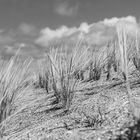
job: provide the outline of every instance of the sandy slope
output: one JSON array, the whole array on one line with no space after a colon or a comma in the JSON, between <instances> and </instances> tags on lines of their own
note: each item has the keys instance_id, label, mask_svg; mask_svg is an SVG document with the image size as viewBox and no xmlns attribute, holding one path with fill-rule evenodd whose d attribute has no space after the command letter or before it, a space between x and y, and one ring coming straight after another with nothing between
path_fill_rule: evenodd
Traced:
<instances>
[{"instance_id":1,"label":"sandy slope","mask_svg":"<svg viewBox=\"0 0 140 140\"><path fill-rule=\"evenodd\" d=\"M105 140L110 138L113 139L116 135L120 133L119 129L128 125L129 122L132 122L132 118L128 114L128 103L126 95L126 89L124 84L117 85L117 80L112 82L103 82L103 85L99 82L95 84L94 82L90 84L88 88L82 90L78 89L75 93L75 97L72 103L70 110L67 114L63 113L63 109L59 108L61 105L56 105L52 106L47 103L47 100L43 99L35 105L35 104L15 116L8 121L7 122L4 129L4 135L3 140L81 140ZM132 91L133 96L140 96L140 86L138 82L136 83L133 81L131 85ZM54 98L50 96L50 102ZM54 108L57 106L58 108Z\"/></svg>"}]
</instances>

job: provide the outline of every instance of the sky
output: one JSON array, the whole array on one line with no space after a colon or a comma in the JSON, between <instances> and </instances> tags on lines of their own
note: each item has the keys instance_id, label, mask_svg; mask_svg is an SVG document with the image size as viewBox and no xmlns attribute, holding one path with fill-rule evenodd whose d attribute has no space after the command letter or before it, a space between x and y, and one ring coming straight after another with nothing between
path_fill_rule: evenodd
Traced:
<instances>
[{"instance_id":1,"label":"sky","mask_svg":"<svg viewBox=\"0 0 140 140\"><path fill-rule=\"evenodd\" d=\"M39 51L45 46L47 41L55 37L62 37L63 34L70 35L78 30L82 30L87 31L88 27L96 22L95 28L103 28L100 22L109 24L109 21L114 22L114 20L126 19L130 19L135 25L139 25L140 11L139 13L140 0L0 0L0 54L7 52L12 54L19 46L23 47L25 55L27 49L29 54L40 53ZM30 48L25 47L27 43Z\"/></svg>"},{"instance_id":2,"label":"sky","mask_svg":"<svg viewBox=\"0 0 140 140\"><path fill-rule=\"evenodd\" d=\"M9 28L7 29L15 28L21 24L23 23L32 24L37 27L39 28L43 28L47 26L51 28L57 28L62 25L73 26L79 26L80 23L85 21L89 23L90 24L94 22L97 22L104 19L105 18L120 17L124 17L130 15L134 16L138 19L140 14L139 11L140 1L138 0L0 0L0 28Z\"/></svg>"}]
</instances>

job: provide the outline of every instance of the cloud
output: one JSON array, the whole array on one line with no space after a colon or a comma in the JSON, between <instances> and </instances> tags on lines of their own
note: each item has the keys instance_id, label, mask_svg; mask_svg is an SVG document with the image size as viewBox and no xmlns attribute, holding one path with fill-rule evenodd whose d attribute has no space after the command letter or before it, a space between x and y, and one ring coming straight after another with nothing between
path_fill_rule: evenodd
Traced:
<instances>
[{"instance_id":1,"label":"cloud","mask_svg":"<svg viewBox=\"0 0 140 140\"><path fill-rule=\"evenodd\" d=\"M126 17L122 17L120 18L114 17L110 19L105 18L103 21L103 23L110 26L114 26L119 22L125 22L135 24L137 23L136 18L132 16L128 16Z\"/></svg>"},{"instance_id":2,"label":"cloud","mask_svg":"<svg viewBox=\"0 0 140 140\"><path fill-rule=\"evenodd\" d=\"M122 26L126 28L124 29L128 30L126 31L133 34L135 32L139 30L138 24L136 18L132 16L126 16L128 17L124 17L120 18L114 17L110 19L104 19L103 23L106 25L110 26L114 26L118 28L118 27Z\"/></svg>"},{"instance_id":3,"label":"cloud","mask_svg":"<svg viewBox=\"0 0 140 140\"><path fill-rule=\"evenodd\" d=\"M14 42L16 40L11 36L7 34L1 33L0 33L0 45L9 44Z\"/></svg>"},{"instance_id":4,"label":"cloud","mask_svg":"<svg viewBox=\"0 0 140 140\"><path fill-rule=\"evenodd\" d=\"M112 38L113 33L110 32L114 31L111 29L114 27L106 28L109 27L102 23L102 24L98 22L98 23L89 24L85 22L82 22L79 27L73 27L69 28L69 27L62 25L64 26L59 27L59 28L54 30L47 27L41 30L40 35L36 40L35 42L40 45L43 46L48 46L50 42L55 42L57 40L62 40L60 39L69 37L68 38L67 40L71 40L76 41L80 36L81 38L81 33L84 33L84 35L87 41L90 41L88 42L98 44L103 40L108 40L108 38Z\"/></svg>"},{"instance_id":5,"label":"cloud","mask_svg":"<svg viewBox=\"0 0 140 140\"><path fill-rule=\"evenodd\" d=\"M75 27L73 28L69 28L66 26L61 26L61 27L55 30L51 29L48 27L44 29L42 29L40 33L41 35L40 36L36 41L37 44L42 44L40 45L44 46L48 45L48 42L53 39L56 38L61 38L65 36L68 36L74 33L77 29Z\"/></svg>"},{"instance_id":6,"label":"cloud","mask_svg":"<svg viewBox=\"0 0 140 140\"><path fill-rule=\"evenodd\" d=\"M89 23L83 22L85 23L81 23L81 25L77 28L78 27L73 27L69 28L69 27L62 25L64 26L59 27L59 28L54 30L49 28L50 27L47 27L43 29L40 31L40 35L39 38L37 38L35 42L38 44L43 45L41 46L45 46L48 45L49 41L56 39L60 39L64 37L66 37L72 35L77 32L81 32L86 34L87 33L89 32L90 25L87 24ZM79 35L80 37L80 34Z\"/></svg>"},{"instance_id":7,"label":"cloud","mask_svg":"<svg viewBox=\"0 0 140 140\"><path fill-rule=\"evenodd\" d=\"M127 16L129 17L123 17L119 18L115 17L109 19L105 19L96 23L90 24L86 22L81 23L78 27L68 27L64 25L56 29L52 29L48 27L44 28L40 30L38 29L34 26L30 24L24 23L20 24L18 28L10 31L6 31L2 29L0 29L0 54L14 54L18 47L22 47L21 52L24 55L37 56L41 57L42 53L43 51L44 53L44 47L48 46L50 42L54 41L55 42L60 41L61 43L61 39L68 42L69 43L73 41L77 42L77 40L79 37L81 32L85 34L83 35L90 45L91 44L101 45L107 42L112 39L115 35L116 34L116 30L121 24L125 25L125 27L129 33L133 33L135 36L134 32L139 30L139 24L136 19L136 18L132 16ZM5 48L3 47L6 46Z\"/></svg>"},{"instance_id":8,"label":"cloud","mask_svg":"<svg viewBox=\"0 0 140 140\"><path fill-rule=\"evenodd\" d=\"M89 31L90 25L87 25L89 24L85 22L81 24L79 28L79 30L85 33L88 33Z\"/></svg>"},{"instance_id":9,"label":"cloud","mask_svg":"<svg viewBox=\"0 0 140 140\"><path fill-rule=\"evenodd\" d=\"M34 25L25 23L23 23L19 25L18 30L21 35L22 32L22 34L30 36L36 36L38 34L38 30L37 29Z\"/></svg>"},{"instance_id":10,"label":"cloud","mask_svg":"<svg viewBox=\"0 0 140 140\"><path fill-rule=\"evenodd\" d=\"M80 32L86 33L85 34L85 39L90 43L101 44L104 42L106 42L113 38L116 33L116 30L120 24L125 24L125 26L126 30L130 33L134 33L134 32L139 30L139 27L135 17L131 16L126 16L128 17L124 17L120 18L114 17L110 19L105 19L102 21L96 22L98 23L89 24L85 22L81 23L82 24L78 27L72 27L70 28L64 25L54 30L47 27L41 30L40 35L36 40L35 42L40 45L43 46L47 46L51 40L52 41L61 39L64 37L68 37L69 39L67 40L73 40L78 38L78 34L80 37Z\"/></svg>"},{"instance_id":11,"label":"cloud","mask_svg":"<svg viewBox=\"0 0 140 140\"><path fill-rule=\"evenodd\" d=\"M54 7L55 14L56 12L58 15L65 16L76 16L78 12L79 8L79 3L78 3L74 5L69 5L71 4L67 1L59 1L58 3L57 1Z\"/></svg>"},{"instance_id":12,"label":"cloud","mask_svg":"<svg viewBox=\"0 0 140 140\"><path fill-rule=\"evenodd\" d=\"M8 30L0 30L0 44L7 45L9 45L10 43L10 45L17 42L18 43L23 42L27 43L28 42L34 42L34 38L35 40L36 38L39 34L40 33L39 29L38 29L34 26L29 24L23 23L24 24L20 24L17 28Z\"/></svg>"},{"instance_id":13,"label":"cloud","mask_svg":"<svg viewBox=\"0 0 140 140\"><path fill-rule=\"evenodd\" d=\"M36 50L37 51L40 52L35 48L37 47L32 47L32 49L30 44L33 44L31 45L35 46L34 41L39 34L40 33L39 31L37 32L36 30L39 30L34 27L35 26L28 24L24 23L18 26L18 27L14 29L6 30L0 29L0 56L5 56L6 58L10 58L10 56L14 55L18 48L21 48L21 54L28 56L34 56L31 54L31 50L29 53L29 49L30 51L31 49L34 54ZM23 50L24 48L24 52L23 54ZM36 55L37 56L38 56L37 52ZM41 47L40 48L41 50Z\"/></svg>"}]
</instances>

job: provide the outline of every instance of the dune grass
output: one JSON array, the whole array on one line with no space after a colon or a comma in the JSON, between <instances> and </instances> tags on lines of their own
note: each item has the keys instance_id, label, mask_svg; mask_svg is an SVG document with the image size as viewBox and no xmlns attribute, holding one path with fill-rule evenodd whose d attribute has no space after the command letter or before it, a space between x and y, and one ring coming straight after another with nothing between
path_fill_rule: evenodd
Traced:
<instances>
[{"instance_id":1,"label":"dune grass","mask_svg":"<svg viewBox=\"0 0 140 140\"><path fill-rule=\"evenodd\" d=\"M17 113L21 110L27 106L27 103L26 105L18 102L21 98L27 98L28 100L28 95L30 95L31 91L33 94L33 88L31 88L31 82L32 76L30 72L29 74L29 68L32 61L32 59L29 59L21 61L20 60L17 56L13 56L8 62L4 62L4 60L1 64L0 73L0 97L1 95L0 102L0 126L2 127L5 120L7 120L11 116ZM21 104L24 106L20 106L20 109L18 108L17 110L17 104L15 103Z\"/></svg>"},{"instance_id":2,"label":"dune grass","mask_svg":"<svg viewBox=\"0 0 140 140\"><path fill-rule=\"evenodd\" d=\"M133 117L134 115L134 118L139 119L140 108L137 108L134 103L134 99L131 92L132 92L130 87L129 76L128 61L128 46L127 42L128 44L127 40L128 42L127 38L128 40L127 36L127 32L125 28L125 25L119 25L117 29L118 33L118 39L120 52L121 58L120 63L121 61L121 67L122 73L126 82L126 86L128 99L130 107L129 110L130 108L130 112ZM138 44L136 44L136 55L137 53L136 57L140 56L138 54L139 51L138 50ZM134 45L133 47L135 47Z\"/></svg>"},{"instance_id":3,"label":"dune grass","mask_svg":"<svg viewBox=\"0 0 140 140\"><path fill-rule=\"evenodd\" d=\"M81 61L81 59L76 58L77 55L73 53L69 55L66 54L68 53L61 49L59 53L57 48L56 50L51 50L49 54L48 55L49 60L50 60L49 64L52 82L52 88L55 94L58 103L60 102L62 103L62 107L67 111L68 111L72 102L74 94L74 91L76 87L77 81L78 80L74 78L73 75L76 69L79 69L80 65L79 61Z\"/></svg>"},{"instance_id":4,"label":"dune grass","mask_svg":"<svg viewBox=\"0 0 140 140\"><path fill-rule=\"evenodd\" d=\"M107 43L107 46L103 48L93 49L90 45L88 46L82 44L82 40L79 41L71 53L68 53L67 48L51 48L46 54L46 63L41 64L41 62L38 63L39 70L35 73L30 71L32 59L21 60L16 56L12 57L8 62L1 62L0 75L0 125L1 127L6 120L10 119L11 116L13 116L26 107L31 103L35 101L26 103L26 105L22 104L17 108L22 100L20 99L25 99L30 98L29 94L34 94L34 90L40 89L44 89L46 92L46 96L53 92L56 99L54 103L60 106L64 111L69 112L72 102L74 98L76 89L79 84L87 85L88 82L100 80L102 75L105 68L107 69L107 81L111 76L111 68L113 67L114 71L122 74L123 78L126 83L127 95L130 107L130 111L133 115L137 115L135 109L133 102L130 85L129 78L129 68L128 64L131 59L137 70L139 70L140 64L140 58L138 36L134 37L134 42L132 43L124 26L120 24L117 28L117 37L113 40ZM130 53L133 49L133 55ZM89 74L87 77L84 75ZM88 80L84 80L87 78L88 76ZM2 127L0 128L2 132Z\"/></svg>"}]
</instances>

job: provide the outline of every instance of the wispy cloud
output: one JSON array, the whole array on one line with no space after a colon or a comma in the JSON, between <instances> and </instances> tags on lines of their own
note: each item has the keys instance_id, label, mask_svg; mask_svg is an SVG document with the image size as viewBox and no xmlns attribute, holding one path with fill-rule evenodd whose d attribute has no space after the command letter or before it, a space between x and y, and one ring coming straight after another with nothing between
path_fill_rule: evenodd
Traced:
<instances>
[{"instance_id":1,"label":"wispy cloud","mask_svg":"<svg viewBox=\"0 0 140 140\"><path fill-rule=\"evenodd\" d=\"M10 35L1 30L0 31L0 45L3 45L12 43L16 40L13 38L14 37Z\"/></svg>"},{"instance_id":2,"label":"wispy cloud","mask_svg":"<svg viewBox=\"0 0 140 140\"><path fill-rule=\"evenodd\" d=\"M59 1L55 3L54 8L55 13L59 14L57 15L66 16L76 16L78 12L79 8L79 3L77 3L73 5L71 5L69 1Z\"/></svg>"},{"instance_id":3,"label":"wispy cloud","mask_svg":"<svg viewBox=\"0 0 140 140\"><path fill-rule=\"evenodd\" d=\"M8 30L0 30L0 56L5 56L5 58L8 58L15 54L19 47L21 50L20 54L24 55L25 56L34 56L34 55L38 56L39 51L37 49L35 43L34 45L34 41L39 34L39 29L38 29L32 25L24 23L22 24L20 24L17 28ZM41 50L41 49L42 48L38 49ZM34 53L31 53L32 52Z\"/></svg>"},{"instance_id":4,"label":"wispy cloud","mask_svg":"<svg viewBox=\"0 0 140 140\"><path fill-rule=\"evenodd\" d=\"M23 24L20 24L18 28L19 32L20 32L26 35L35 36L37 31L36 27L34 25L25 23L21 23Z\"/></svg>"}]
</instances>

